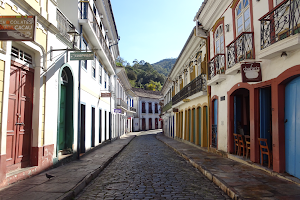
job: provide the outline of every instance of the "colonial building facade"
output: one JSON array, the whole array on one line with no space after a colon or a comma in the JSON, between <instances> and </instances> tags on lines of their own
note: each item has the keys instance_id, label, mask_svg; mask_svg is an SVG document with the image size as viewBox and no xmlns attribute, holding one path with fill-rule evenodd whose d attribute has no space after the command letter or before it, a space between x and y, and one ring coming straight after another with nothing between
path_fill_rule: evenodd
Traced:
<instances>
[{"instance_id":1,"label":"colonial building facade","mask_svg":"<svg viewBox=\"0 0 300 200\"><path fill-rule=\"evenodd\" d=\"M126 117L123 117L124 121L120 126L120 118L113 110L117 108L116 95L117 87L125 87L125 83L117 77L116 72L115 59L119 56L118 43L119 38L110 2L109 0L99 1L47 0L26 0L22 1L0 1L0 10L1 16L7 15L14 16L37 16L37 23L35 29L36 36L34 41L0 41L0 83L1 114L0 118L1 128L1 144L0 175L1 187L30 175L36 174L58 162L65 157L76 157L106 141L116 139L125 133ZM83 51L92 52L93 58L89 60L72 60L70 53Z\"/></svg>"},{"instance_id":2,"label":"colonial building facade","mask_svg":"<svg viewBox=\"0 0 300 200\"><path fill-rule=\"evenodd\" d=\"M162 110L162 116L164 123L164 133L170 136L182 139L203 147L208 147L209 142L208 127L209 111L206 81L206 40L196 36L196 29L193 28L189 37L170 73L162 89L162 91L164 98L164 106Z\"/></svg>"},{"instance_id":3,"label":"colonial building facade","mask_svg":"<svg viewBox=\"0 0 300 200\"><path fill-rule=\"evenodd\" d=\"M300 87L299 38L300 1L290 0L268 0L264 1L246 0L216 0L205 0L194 18L197 36L206 38L208 47L208 80L207 84L210 88L210 144L212 148L234 154L235 150L234 134L238 133L244 137L249 136L250 148L250 160L257 163L261 162L260 138L266 139L271 157L271 168L276 172L286 172L300 179L300 169L299 165L300 153L296 146L300 141L298 131L300 124L299 119L298 92Z\"/></svg>"},{"instance_id":4,"label":"colonial building facade","mask_svg":"<svg viewBox=\"0 0 300 200\"><path fill-rule=\"evenodd\" d=\"M161 92L157 91L143 90L145 89L137 88L132 88L132 90L135 94L137 96L133 98L134 109L135 108L136 109L136 113L134 115L133 127L133 131L142 131L156 129L161 129L162 127L162 122L159 120L160 116L160 106L159 104L160 100L158 100L162 97Z\"/></svg>"}]
</instances>

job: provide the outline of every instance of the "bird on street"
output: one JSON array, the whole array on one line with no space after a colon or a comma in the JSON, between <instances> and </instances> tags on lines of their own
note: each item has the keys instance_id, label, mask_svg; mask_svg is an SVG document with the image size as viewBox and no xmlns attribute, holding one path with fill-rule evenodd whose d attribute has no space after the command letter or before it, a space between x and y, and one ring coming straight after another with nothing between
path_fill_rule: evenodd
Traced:
<instances>
[{"instance_id":1,"label":"bird on street","mask_svg":"<svg viewBox=\"0 0 300 200\"><path fill-rule=\"evenodd\" d=\"M51 178L56 176L51 175L46 173L46 177L49 179L51 179Z\"/></svg>"}]
</instances>

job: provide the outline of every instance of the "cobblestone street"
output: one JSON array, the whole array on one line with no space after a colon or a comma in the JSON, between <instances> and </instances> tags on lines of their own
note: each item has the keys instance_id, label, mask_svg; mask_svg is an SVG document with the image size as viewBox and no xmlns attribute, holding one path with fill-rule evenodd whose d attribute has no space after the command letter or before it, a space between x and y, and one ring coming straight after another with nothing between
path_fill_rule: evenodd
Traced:
<instances>
[{"instance_id":1,"label":"cobblestone street","mask_svg":"<svg viewBox=\"0 0 300 200\"><path fill-rule=\"evenodd\" d=\"M90 199L230 199L227 195L205 177L195 168L172 150L155 138L156 132L145 132L137 136L120 154L111 164L107 166L99 176L86 187L82 193L78 195L77 199L83 200Z\"/></svg>"}]
</instances>

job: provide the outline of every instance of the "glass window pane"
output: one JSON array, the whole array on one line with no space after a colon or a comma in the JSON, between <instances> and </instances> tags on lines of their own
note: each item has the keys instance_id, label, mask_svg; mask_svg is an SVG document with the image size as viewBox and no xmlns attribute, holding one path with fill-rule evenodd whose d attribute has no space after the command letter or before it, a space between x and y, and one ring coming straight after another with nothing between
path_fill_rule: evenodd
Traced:
<instances>
[{"instance_id":1,"label":"glass window pane","mask_svg":"<svg viewBox=\"0 0 300 200\"><path fill-rule=\"evenodd\" d=\"M241 12L242 8L241 7L241 3L240 3L237 8L236 11L238 16Z\"/></svg>"},{"instance_id":2,"label":"glass window pane","mask_svg":"<svg viewBox=\"0 0 300 200\"><path fill-rule=\"evenodd\" d=\"M218 39L216 42L216 53L219 53L220 51L220 41Z\"/></svg>"},{"instance_id":3,"label":"glass window pane","mask_svg":"<svg viewBox=\"0 0 300 200\"><path fill-rule=\"evenodd\" d=\"M243 3L244 7L245 7L249 4L248 0L244 0Z\"/></svg>"}]
</instances>

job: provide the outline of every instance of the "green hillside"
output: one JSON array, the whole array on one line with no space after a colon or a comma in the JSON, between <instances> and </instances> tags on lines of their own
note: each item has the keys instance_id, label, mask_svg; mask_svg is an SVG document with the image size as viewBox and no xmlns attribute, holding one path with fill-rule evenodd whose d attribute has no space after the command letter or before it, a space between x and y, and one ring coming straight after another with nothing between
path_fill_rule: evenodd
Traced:
<instances>
[{"instance_id":1,"label":"green hillside","mask_svg":"<svg viewBox=\"0 0 300 200\"><path fill-rule=\"evenodd\" d=\"M168 76L168 74L169 74L177 59L178 58L172 58L168 59L164 59L160 61L153 64L152 65L155 70L160 73L165 74L163 75Z\"/></svg>"}]
</instances>

